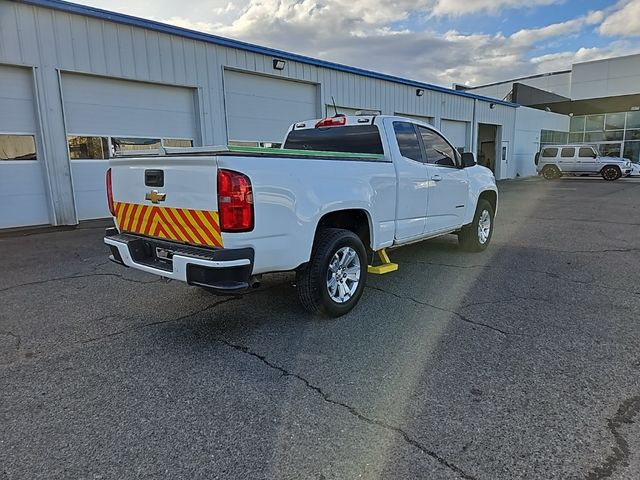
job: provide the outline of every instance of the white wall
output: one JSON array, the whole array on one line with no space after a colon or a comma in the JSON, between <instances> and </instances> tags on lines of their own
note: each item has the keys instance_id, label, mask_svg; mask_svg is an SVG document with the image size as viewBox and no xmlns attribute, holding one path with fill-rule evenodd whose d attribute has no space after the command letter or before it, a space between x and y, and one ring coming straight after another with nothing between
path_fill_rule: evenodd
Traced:
<instances>
[{"instance_id":1,"label":"white wall","mask_svg":"<svg viewBox=\"0 0 640 480\"><path fill-rule=\"evenodd\" d=\"M573 64L573 77L571 97L574 100L634 94L638 94L638 86L640 82L640 54L588 62Z\"/></svg>"},{"instance_id":2,"label":"white wall","mask_svg":"<svg viewBox=\"0 0 640 480\"><path fill-rule=\"evenodd\" d=\"M488 86L469 89L468 91L472 93L498 99L504 99L511 91L515 82L527 85L550 92L569 98L571 94L571 86L572 72L563 72L561 73L550 73L545 75L515 80L511 80Z\"/></svg>"},{"instance_id":3,"label":"white wall","mask_svg":"<svg viewBox=\"0 0 640 480\"><path fill-rule=\"evenodd\" d=\"M543 129L547 130L568 131L569 127L569 116L548 112L527 107L519 107L516 112L514 140L512 148L511 160L509 163L509 177L514 177L518 176L523 177L536 175L534 158L539 148L540 136L540 131Z\"/></svg>"}]
</instances>

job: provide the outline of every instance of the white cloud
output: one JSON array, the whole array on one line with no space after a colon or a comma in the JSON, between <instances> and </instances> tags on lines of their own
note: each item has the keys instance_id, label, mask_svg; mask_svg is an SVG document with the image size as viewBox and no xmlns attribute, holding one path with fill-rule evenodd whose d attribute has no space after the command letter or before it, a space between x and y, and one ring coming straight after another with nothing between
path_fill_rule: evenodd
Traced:
<instances>
[{"instance_id":1,"label":"white cloud","mask_svg":"<svg viewBox=\"0 0 640 480\"><path fill-rule=\"evenodd\" d=\"M640 35L640 0L623 0L618 2L613 13L607 16L597 30L603 35L610 36L636 36Z\"/></svg>"},{"instance_id":2,"label":"white cloud","mask_svg":"<svg viewBox=\"0 0 640 480\"><path fill-rule=\"evenodd\" d=\"M435 0L433 7L433 15L448 15L459 16L471 13L484 12L495 14L505 8L529 8L537 6L559 3L562 0L528 0L526 3L521 0Z\"/></svg>"},{"instance_id":3,"label":"white cloud","mask_svg":"<svg viewBox=\"0 0 640 480\"><path fill-rule=\"evenodd\" d=\"M637 47L624 41L614 42L606 47L581 48L576 51L566 51L549 54L531 58L531 62L535 65L538 72L545 72L561 70L566 68L574 63L584 62L596 60L634 53L637 53Z\"/></svg>"},{"instance_id":4,"label":"white cloud","mask_svg":"<svg viewBox=\"0 0 640 480\"><path fill-rule=\"evenodd\" d=\"M474 85L547 71L570 68L572 62L631 52L633 45L614 41L602 48L581 48L574 51L564 51L563 40L568 36L599 28L602 33L609 32L608 21L626 10L626 23L618 20L626 28L640 22L640 13L631 15L640 4L640 0L625 0L604 11L590 11L579 17L558 23L520 30L510 35L487 33L436 32L429 29L429 17L439 16L444 18L436 23L441 26L447 17L481 12L494 13L506 8L525 8L561 2L565 0L528 0L525 6L521 0L354 0L347 2L342 0L196 0L181 2L166 0L131 2L127 0L87 0L95 5L162 21L176 25L332 61L437 84L450 85L455 82ZM541 56L535 52L555 52ZM407 20L414 28L407 28ZM424 30L416 32L417 25Z\"/></svg>"}]
</instances>

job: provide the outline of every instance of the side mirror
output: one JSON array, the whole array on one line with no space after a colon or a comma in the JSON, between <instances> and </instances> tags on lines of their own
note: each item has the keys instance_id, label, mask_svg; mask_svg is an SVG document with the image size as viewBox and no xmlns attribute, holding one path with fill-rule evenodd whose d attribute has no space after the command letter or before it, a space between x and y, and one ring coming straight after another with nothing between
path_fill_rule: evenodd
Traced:
<instances>
[{"instance_id":1,"label":"side mirror","mask_svg":"<svg viewBox=\"0 0 640 480\"><path fill-rule=\"evenodd\" d=\"M476 161L473 153L471 152L465 152L463 153L462 154L462 168L465 168L470 167L476 165Z\"/></svg>"}]
</instances>

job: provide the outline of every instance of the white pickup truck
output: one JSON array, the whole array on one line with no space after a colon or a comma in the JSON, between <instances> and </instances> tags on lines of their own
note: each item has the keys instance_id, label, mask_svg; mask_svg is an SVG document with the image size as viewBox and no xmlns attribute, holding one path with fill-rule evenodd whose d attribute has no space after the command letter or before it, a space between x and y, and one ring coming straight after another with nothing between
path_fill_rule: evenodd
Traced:
<instances>
[{"instance_id":1,"label":"white pickup truck","mask_svg":"<svg viewBox=\"0 0 640 480\"><path fill-rule=\"evenodd\" d=\"M296 271L299 300L307 310L331 316L343 315L353 308L363 293L369 265L377 251L455 232L462 247L475 252L485 249L491 240L497 203L497 189L492 171L476 164L471 153L461 154L432 126L399 116L364 116L340 116L294 123L288 131L281 149L241 147L198 147L187 149L165 149L156 154L114 158L107 173L107 199L117 227L108 229L104 241L110 247L112 260L122 265L209 289L218 294L239 294L259 284L262 273Z\"/></svg>"}]
</instances>

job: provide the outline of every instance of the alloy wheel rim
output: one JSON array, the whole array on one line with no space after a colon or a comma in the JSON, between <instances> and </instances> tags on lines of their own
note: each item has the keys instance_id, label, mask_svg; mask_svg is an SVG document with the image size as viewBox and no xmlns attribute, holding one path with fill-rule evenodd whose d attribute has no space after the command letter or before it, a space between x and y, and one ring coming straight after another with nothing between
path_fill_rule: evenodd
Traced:
<instances>
[{"instance_id":1,"label":"alloy wheel rim","mask_svg":"<svg viewBox=\"0 0 640 480\"><path fill-rule=\"evenodd\" d=\"M480 243L485 244L489 238L491 227L491 218L487 210L483 210L480 216L478 223L478 238Z\"/></svg>"},{"instance_id":2,"label":"alloy wheel rim","mask_svg":"<svg viewBox=\"0 0 640 480\"><path fill-rule=\"evenodd\" d=\"M326 285L330 298L335 302L341 304L345 303L351 299L357 290L360 282L361 266L360 260L358 254L353 248L346 246L336 251L329 264Z\"/></svg>"}]
</instances>

